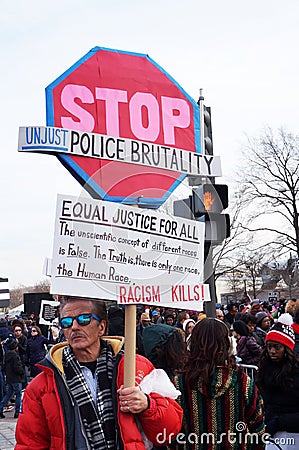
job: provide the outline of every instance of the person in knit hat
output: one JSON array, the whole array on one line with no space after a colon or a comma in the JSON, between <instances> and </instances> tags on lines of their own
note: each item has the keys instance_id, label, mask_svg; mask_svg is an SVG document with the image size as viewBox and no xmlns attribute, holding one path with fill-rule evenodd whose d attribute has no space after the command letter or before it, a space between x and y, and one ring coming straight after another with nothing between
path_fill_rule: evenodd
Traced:
<instances>
[{"instance_id":1,"label":"person in knit hat","mask_svg":"<svg viewBox=\"0 0 299 450\"><path fill-rule=\"evenodd\" d=\"M262 394L265 404L265 410L266 432L278 439L291 437L295 439L296 447L299 445L299 359L294 352L295 340L294 332L292 326L292 316L287 313L283 313L271 328L266 337L266 346L262 353L259 368L257 382ZM269 449L274 447L269 444ZM295 448L293 447L284 447L282 448Z\"/></svg>"},{"instance_id":2,"label":"person in knit hat","mask_svg":"<svg viewBox=\"0 0 299 450\"><path fill-rule=\"evenodd\" d=\"M256 314L255 319L256 317L256 326L254 332L254 336L259 344L264 348L265 346L265 340L268 332L271 326L271 322L269 317L267 313L265 311L261 311Z\"/></svg>"},{"instance_id":3,"label":"person in knit hat","mask_svg":"<svg viewBox=\"0 0 299 450\"><path fill-rule=\"evenodd\" d=\"M191 319L186 319L183 324L183 331L185 332L186 336L186 338L188 338L189 334L190 336L195 325L195 321L194 320L190 318Z\"/></svg>"},{"instance_id":4,"label":"person in knit hat","mask_svg":"<svg viewBox=\"0 0 299 450\"><path fill-rule=\"evenodd\" d=\"M187 349L188 351L190 347L190 340L193 329L194 328L196 323L195 322L194 320L190 318L191 319L186 319L183 324L183 330L185 333L185 338Z\"/></svg>"},{"instance_id":5,"label":"person in knit hat","mask_svg":"<svg viewBox=\"0 0 299 450\"><path fill-rule=\"evenodd\" d=\"M233 322L232 328L233 330L232 334L236 338L237 342L237 356L241 359L241 363L245 365L253 365L258 366L260 356L262 349L258 344L255 338L250 334L247 326L243 320L237 320Z\"/></svg>"},{"instance_id":6,"label":"person in knit hat","mask_svg":"<svg viewBox=\"0 0 299 450\"><path fill-rule=\"evenodd\" d=\"M294 351L295 342L295 338L294 333L292 326L293 321L292 316L288 313L283 313L279 318L276 323L272 326L266 337L266 343L270 341L277 342Z\"/></svg>"}]
</instances>

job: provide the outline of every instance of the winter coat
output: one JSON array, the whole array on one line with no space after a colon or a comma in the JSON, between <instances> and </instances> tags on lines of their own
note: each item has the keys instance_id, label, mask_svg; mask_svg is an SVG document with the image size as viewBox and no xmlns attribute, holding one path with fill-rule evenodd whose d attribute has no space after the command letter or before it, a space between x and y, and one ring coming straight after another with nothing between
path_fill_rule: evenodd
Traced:
<instances>
[{"instance_id":1,"label":"winter coat","mask_svg":"<svg viewBox=\"0 0 299 450\"><path fill-rule=\"evenodd\" d=\"M145 353L143 343L143 336L142 338L143 330L148 327L143 327L141 323L139 323L136 327L136 352L141 355L145 357ZM154 324L150 323L149 324L148 326L152 326Z\"/></svg>"},{"instance_id":2,"label":"winter coat","mask_svg":"<svg viewBox=\"0 0 299 450\"><path fill-rule=\"evenodd\" d=\"M2 342L8 338L14 338L14 333L8 328L6 323L2 322L0 326L0 342Z\"/></svg>"},{"instance_id":3,"label":"winter coat","mask_svg":"<svg viewBox=\"0 0 299 450\"><path fill-rule=\"evenodd\" d=\"M18 352L22 362L24 362L25 357L27 349L27 338L24 334L20 334L22 335L18 338Z\"/></svg>"},{"instance_id":4,"label":"winter coat","mask_svg":"<svg viewBox=\"0 0 299 450\"><path fill-rule=\"evenodd\" d=\"M34 336L29 338L27 342L26 357L26 362L28 362L31 366L42 360L45 356L47 351L46 350L46 345L50 344L53 341L51 341L41 334L40 336Z\"/></svg>"},{"instance_id":5,"label":"winter coat","mask_svg":"<svg viewBox=\"0 0 299 450\"><path fill-rule=\"evenodd\" d=\"M275 431L284 431L292 433L299 433L299 366L297 362L293 367L291 373L288 377L288 385L286 389L283 389L280 385L279 388L275 382L277 376L276 369L277 364L271 364L271 362L267 368L267 374L265 374L264 386L260 388L261 393L263 397L265 405L265 419L267 425L276 418L277 423Z\"/></svg>"},{"instance_id":6,"label":"winter coat","mask_svg":"<svg viewBox=\"0 0 299 450\"><path fill-rule=\"evenodd\" d=\"M64 342L52 347L46 359L39 366L43 370L26 388L16 430L16 445L15 450L38 450L42 449L59 450L72 450L76 448L87 450L86 439L76 405L73 400L66 385L63 373L62 358L63 348L68 344ZM128 413L121 413L118 401L117 390L124 382L123 371L124 361L123 354L119 351L123 342L123 338L105 338L109 341L117 355L112 382L112 396L114 408L115 422L117 424L116 449L133 450L144 450L145 448L141 435L136 423L135 415ZM154 393L149 395L150 403L149 408L138 416L144 432L149 440L156 443L160 433L165 430L166 436L171 434L175 435L180 431L182 420L182 408L173 400ZM144 357L136 355L136 382L140 382L144 377L154 369L153 365Z\"/></svg>"},{"instance_id":7,"label":"winter coat","mask_svg":"<svg viewBox=\"0 0 299 450\"><path fill-rule=\"evenodd\" d=\"M124 310L121 308L117 306L111 306L108 311L109 334L111 336L124 336Z\"/></svg>"},{"instance_id":8,"label":"winter coat","mask_svg":"<svg viewBox=\"0 0 299 450\"><path fill-rule=\"evenodd\" d=\"M180 390L182 395L178 397L179 404L183 407L184 413L183 428L178 436L183 445L175 448L187 450L210 450L218 448L222 450L247 450L252 449L259 450L265 448L261 438L264 432L264 410L262 397L252 379L246 375L243 371L236 368L221 366L217 367L210 384L203 384L198 381L195 389L191 389L185 381L184 373L176 376L174 380L176 388ZM246 433L252 433L257 437L257 441L250 445L250 441L246 443ZM234 437L236 443L233 447L231 441ZM194 436L198 436L198 443L194 441ZM216 441L219 445L215 446Z\"/></svg>"},{"instance_id":9,"label":"winter coat","mask_svg":"<svg viewBox=\"0 0 299 450\"><path fill-rule=\"evenodd\" d=\"M0 369L1 371L4 364L4 352L2 344L0 342Z\"/></svg>"},{"instance_id":10,"label":"winter coat","mask_svg":"<svg viewBox=\"0 0 299 450\"><path fill-rule=\"evenodd\" d=\"M237 345L237 356L241 359L241 363L247 365L258 365L262 348L262 347L258 345L254 337L250 336L243 336L238 340Z\"/></svg>"},{"instance_id":11,"label":"winter coat","mask_svg":"<svg viewBox=\"0 0 299 450\"><path fill-rule=\"evenodd\" d=\"M8 350L5 355L5 364L6 382L9 384L17 383L21 383L23 380L24 374L24 370L20 357L15 350Z\"/></svg>"},{"instance_id":12,"label":"winter coat","mask_svg":"<svg viewBox=\"0 0 299 450\"><path fill-rule=\"evenodd\" d=\"M259 327L256 327L252 335L254 337L258 344L259 345L263 348L265 347L265 339L267 334L268 333Z\"/></svg>"}]
</instances>

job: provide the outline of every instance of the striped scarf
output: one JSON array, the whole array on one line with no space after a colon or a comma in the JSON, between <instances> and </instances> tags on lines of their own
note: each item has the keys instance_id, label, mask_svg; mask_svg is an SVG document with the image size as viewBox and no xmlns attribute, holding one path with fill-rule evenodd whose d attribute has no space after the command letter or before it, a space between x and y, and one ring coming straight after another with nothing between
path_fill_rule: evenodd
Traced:
<instances>
[{"instance_id":1,"label":"striped scarf","mask_svg":"<svg viewBox=\"0 0 299 450\"><path fill-rule=\"evenodd\" d=\"M115 359L112 348L108 342L101 340L101 351L98 358L95 372L97 380L97 405L95 405L92 396L78 362L75 357L71 347L67 346L63 352L63 365L67 384L78 406L79 413L85 430L89 445L92 450L115 450L115 437L116 433L112 402L112 374Z\"/></svg>"}]
</instances>

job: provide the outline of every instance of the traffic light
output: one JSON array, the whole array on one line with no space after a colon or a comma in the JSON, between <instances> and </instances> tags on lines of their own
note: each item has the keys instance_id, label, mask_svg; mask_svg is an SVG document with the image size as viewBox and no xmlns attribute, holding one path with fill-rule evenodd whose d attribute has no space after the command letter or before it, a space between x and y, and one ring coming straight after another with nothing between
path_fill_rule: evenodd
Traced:
<instances>
[{"instance_id":1,"label":"traffic light","mask_svg":"<svg viewBox=\"0 0 299 450\"><path fill-rule=\"evenodd\" d=\"M208 214L206 213L203 220L205 221L205 241L210 242L215 245L221 244L224 240L230 236L230 218L229 214L214 213Z\"/></svg>"},{"instance_id":2,"label":"traffic light","mask_svg":"<svg viewBox=\"0 0 299 450\"><path fill-rule=\"evenodd\" d=\"M201 185L196 189L192 190L192 210L195 217L198 217L206 213L219 213L228 207L228 186L221 184L212 184L210 183Z\"/></svg>"},{"instance_id":3,"label":"traffic light","mask_svg":"<svg viewBox=\"0 0 299 450\"><path fill-rule=\"evenodd\" d=\"M213 155L213 144L212 131L211 112L211 108L206 106L204 106L203 116L204 118L204 147L205 145L204 153L206 154Z\"/></svg>"},{"instance_id":4,"label":"traffic light","mask_svg":"<svg viewBox=\"0 0 299 450\"><path fill-rule=\"evenodd\" d=\"M210 184L204 184L193 190L191 198L191 207L193 215L197 220L205 222L206 225L205 240L214 244L219 244L225 239L230 236L230 219L229 214L221 214L222 211L228 207L228 186L226 185L208 183Z\"/></svg>"},{"instance_id":5,"label":"traffic light","mask_svg":"<svg viewBox=\"0 0 299 450\"><path fill-rule=\"evenodd\" d=\"M222 210L228 208L228 186L226 185L203 184L192 191L192 195L185 199L174 201L174 215L192 220L194 218L199 221L205 222L205 242L217 245L223 242L223 240L230 236L230 218L229 214L221 214Z\"/></svg>"},{"instance_id":6,"label":"traffic light","mask_svg":"<svg viewBox=\"0 0 299 450\"><path fill-rule=\"evenodd\" d=\"M200 110L200 135L201 151L203 155L213 155L213 141L212 130L211 111L211 107L206 106L203 104L204 98L201 94L197 103L198 103ZM188 178L189 182L189 186L198 186L202 181L202 176L189 175Z\"/></svg>"},{"instance_id":7,"label":"traffic light","mask_svg":"<svg viewBox=\"0 0 299 450\"><path fill-rule=\"evenodd\" d=\"M194 220L194 216L192 212L191 204L192 196L188 196L190 197L183 199L174 201L173 204L173 212L175 216L184 218L192 220Z\"/></svg>"}]
</instances>

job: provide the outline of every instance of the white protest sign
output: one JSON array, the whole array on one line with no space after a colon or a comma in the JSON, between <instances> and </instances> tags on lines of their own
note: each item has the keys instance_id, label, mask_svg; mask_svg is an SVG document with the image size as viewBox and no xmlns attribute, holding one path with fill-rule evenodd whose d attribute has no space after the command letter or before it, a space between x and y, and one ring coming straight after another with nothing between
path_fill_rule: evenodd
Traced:
<instances>
[{"instance_id":1,"label":"white protest sign","mask_svg":"<svg viewBox=\"0 0 299 450\"><path fill-rule=\"evenodd\" d=\"M44 300L41 300L40 312L39 317L40 315L39 322L40 324L49 325L58 317L57 311L59 307L60 303L56 301L47 300L43 299Z\"/></svg>"},{"instance_id":2,"label":"white protest sign","mask_svg":"<svg viewBox=\"0 0 299 450\"><path fill-rule=\"evenodd\" d=\"M20 127L19 132L18 151L22 152L55 153L67 154L71 156L77 156L123 162L141 165L183 173L195 176L222 176L221 165L219 156L201 154L177 148L125 138L114 137L95 133L77 131L52 127L34 126L29 127Z\"/></svg>"},{"instance_id":3,"label":"white protest sign","mask_svg":"<svg viewBox=\"0 0 299 450\"><path fill-rule=\"evenodd\" d=\"M203 283L204 233L204 223L183 219L154 211L126 206L116 203L58 195L51 275L51 294L80 296L113 300L121 304L140 304L157 305L196 310L202 308L202 301L210 300L209 287Z\"/></svg>"}]
</instances>

